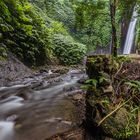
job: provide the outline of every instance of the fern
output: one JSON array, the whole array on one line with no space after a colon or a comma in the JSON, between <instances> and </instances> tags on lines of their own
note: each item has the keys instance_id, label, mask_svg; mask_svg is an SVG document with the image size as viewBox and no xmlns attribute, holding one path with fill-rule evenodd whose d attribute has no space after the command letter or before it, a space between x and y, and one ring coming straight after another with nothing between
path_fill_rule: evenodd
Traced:
<instances>
[{"instance_id":1,"label":"fern","mask_svg":"<svg viewBox=\"0 0 140 140\"><path fill-rule=\"evenodd\" d=\"M86 84L93 85L93 86L97 87L98 81L95 79L90 79L85 82Z\"/></svg>"}]
</instances>

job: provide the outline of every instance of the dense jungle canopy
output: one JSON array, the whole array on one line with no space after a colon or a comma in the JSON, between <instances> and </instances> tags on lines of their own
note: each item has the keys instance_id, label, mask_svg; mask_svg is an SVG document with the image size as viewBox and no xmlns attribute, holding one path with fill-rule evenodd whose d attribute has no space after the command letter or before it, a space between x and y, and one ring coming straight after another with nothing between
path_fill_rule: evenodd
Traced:
<instances>
[{"instance_id":1,"label":"dense jungle canopy","mask_svg":"<svg viewBox=\"0 0 140 140\"><path fill-rule=\"evenodd\" d=\"M139 0L109 0L45 0L1 0L0 3L0 53L3 55L0 57L5 57L7 52L11 52L17 56L21 61L30 66L34 66L41 65L45 64L57 59L59 60L59 62L67 65L79 63L81 59L85 53L96 48L109 48L112 39L111 14L110 4L114 2L114 8L116 9L114 15L116 32L116 36L117 40L115 45L119 48L123 46L127 31L134 7L139 4ZM136 43L139 47L140 33L140 26L138 21L137 27L136 38ZM123 28L122 24L126 24L125 29ZM136 7L139 9L139 6Z\"/></svg>"}]
</instances>

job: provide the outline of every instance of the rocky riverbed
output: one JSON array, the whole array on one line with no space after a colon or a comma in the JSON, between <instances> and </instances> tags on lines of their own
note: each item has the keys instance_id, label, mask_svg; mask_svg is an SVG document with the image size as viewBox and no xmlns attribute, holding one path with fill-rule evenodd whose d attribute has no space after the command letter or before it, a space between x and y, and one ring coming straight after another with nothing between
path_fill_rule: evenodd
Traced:
<instances>
[{"instance_id":1,"label":"rocky riverbed","mask_svg":"<svg viewBox=\"0 0 140 140\"><path fill-rule=\"evenodd\" d=\"M6 73L2 78L1 82L0 93L0 124L2 131L0 131L0 140L17 140L40 140L51 139L51 137L57 134L61 134L66 132L75 130L77 131L83 122L85 110L85 100L84 95L85 97L85 92L80 89L81 83L86 76L83 70L73 69L70 70L66 68L54 67L50 67L50 70L44 68L40 68L40 70L36 72L33 72L27 68L22 64L14 59L12 62L6 61L3 63L6 67L1 67L2 70L1 73L5 71ZM7 72L7 68L10 67L10 68ZM4 77L10 77L8 79ZM80 128L80 132L82 131Z\"/></svg>"},{"instance_id":2,"label":"rocky riverbed","mask_svg":"<svg viewBox=\"0 0 140 140\"><path fill-rule=\"evenodd\" d=\"M109 71L113 69L108 69L110 65L108 58L105 57L103 62L108 64L104 64L99 59L96 61L89 61L91 58L87 61L87 73L90 78L84 87L88 87L92 81L92 85L86 95L86 91L80 87L88 78L83 68L76 66L72 68L61 66L57 66L41 67L36 70L31 70L22 64L22 63L12 56L8 59L0 62L1 66L1 71L0 75L1 77L0 84L1 82L0 93L0 140L72 140L115 140L106 136L113 137L122 134L117 130L117 126L110 124L110 119L121 126L126 122L128 124L124 117L126 114L131 115L125 108L129 109L127 105L121 108L113 114L116 117L107 117L107 125L104 125L105 120L100 127L97 126L107 114L115 109L119 102L125 101L129 97L131 97L131 88L123 85L123 83L117 82L112 87L110 74L113 72L114 79L118 81L121 79L129 80L131 82L137 81L136 85L138 84L140 73L139 69L140 65L138 60L131 62L122 63L119 67L116 64L113 68L115 71ZM104 83L99 83L98 78L101 77L99 70L104 71L103 76ZM131 101L132 104L136 103L137 108L139 94L137 94L137 99L133 98L135 102ZM139 140L139 135L134 135L130 140ZM129 88L129 96L127 94L122 96L120 92L127 92ZM94 88L96 78L98 83L98 88ZM114 93L112 88L117 88ZM117 123L115 118L119 118ZM97 64L103 64L101 67ZM137 117L133 119L137 120Z\"/></svg>"}]
</instances>

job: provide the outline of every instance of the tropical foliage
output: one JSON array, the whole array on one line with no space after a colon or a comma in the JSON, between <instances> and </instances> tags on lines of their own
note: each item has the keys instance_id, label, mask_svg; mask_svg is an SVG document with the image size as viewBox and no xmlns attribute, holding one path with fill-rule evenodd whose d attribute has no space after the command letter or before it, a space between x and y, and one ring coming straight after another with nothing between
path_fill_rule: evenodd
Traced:
<instances>
[{"instance_id":1,"label":"tropical foliage","mask_svg":"<svg viewBox=\"0 0 140 140\"><path fill-rule=\"evenodd\" d=\"M0 51L3 57L7 56L5 52L9 51L13 53L21 60L28 65L41 65L45 64L53 58L53 56L57 57L61 63L68 64L72 64L79 63L81 58L86 51L94 50L96 48L102 48L109 47L111 42L111 22L109 4L110 0L86 0L88 1L80 0L28 0L1 0L0 3ZM116 23L115 28L116 26L117 48L123 45L125 39L126 33L131 17L134 6L139 4L139 0L130 1L132 0L126 1L122 0L116 3L116 16L115 14ZM140 35L139 31L139 23L137 27L138 28L137 33L136 42L139 46ZM123 34L124 30L123 25L126 24L125 34ZM66 49L65 53L63 53L62 48ZM73 55L69 56L72 52Z\"/></svg>"}]
</instances>

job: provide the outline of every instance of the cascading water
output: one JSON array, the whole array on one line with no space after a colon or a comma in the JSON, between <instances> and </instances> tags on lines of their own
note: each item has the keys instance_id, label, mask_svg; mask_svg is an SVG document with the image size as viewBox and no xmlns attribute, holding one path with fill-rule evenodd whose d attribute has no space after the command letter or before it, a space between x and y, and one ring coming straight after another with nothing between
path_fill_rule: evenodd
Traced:
<instances>
[{"instance_id":1,"label":"cascading water","mask_svg":"<svg viewBox=\"0 0 140 140\"><path fill-rule=\"evenodd\" d=\"M14 123L12 122L4 121L0 121L0 140L13 140L14 128L13 130L14 126Z\"/></svg>"},{"instance_id":2,"label":"cascading water","mask_svg":"<svg viewBox=\"0 0 140 140\"><path fill-rule=\"evenodd\" d=\"M129 27L127 34L127 35L124 48L123 53L124 54L130 54L132 49L135 36L135 31L137 20L137 16L138 14L136 8L134 8L134 9L131 21Z\"/></svg>"}]
</instances>

